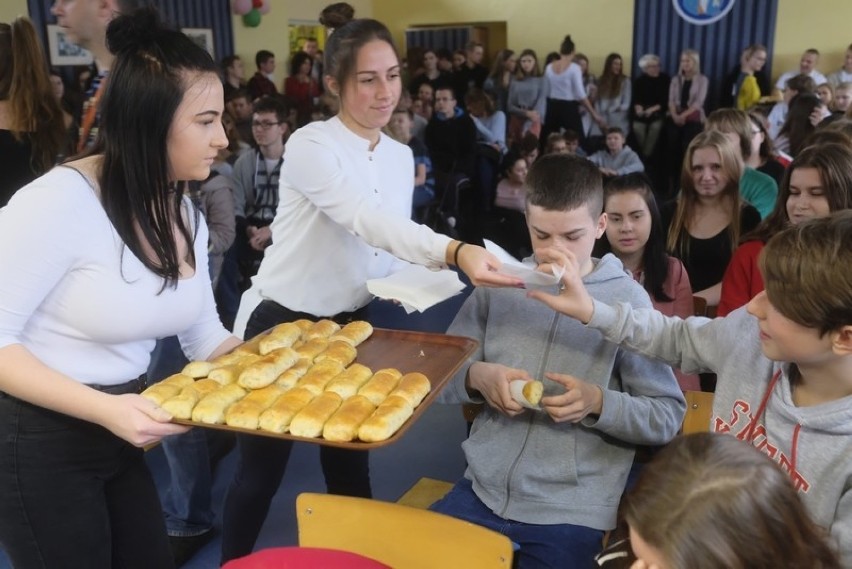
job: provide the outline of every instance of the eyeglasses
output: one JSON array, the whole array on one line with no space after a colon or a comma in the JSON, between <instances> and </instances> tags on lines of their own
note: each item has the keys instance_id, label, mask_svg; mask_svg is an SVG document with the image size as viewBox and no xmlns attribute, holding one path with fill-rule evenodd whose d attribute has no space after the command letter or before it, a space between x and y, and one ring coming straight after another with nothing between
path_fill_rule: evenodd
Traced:
<instances>
[{"instance_id":1,"label":"eyeglasses","mask_svg":"<svg viewBox=\"0 0 852 569\"><path fill-rule=\"evenodd\" d=\"M252 128L259 128L262 130L267 130L276 125L280 125L282 122L259 121L253 121L251 124Z\"/></svg>"}]
</instances>

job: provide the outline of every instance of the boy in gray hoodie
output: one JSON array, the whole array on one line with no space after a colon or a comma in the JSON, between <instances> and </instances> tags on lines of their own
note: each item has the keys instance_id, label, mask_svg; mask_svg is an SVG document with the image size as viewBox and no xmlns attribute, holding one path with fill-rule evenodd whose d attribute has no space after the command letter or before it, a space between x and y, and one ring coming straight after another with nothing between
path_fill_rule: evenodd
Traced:
<instances>
[{"instance_id":1,"label":"boy in gray hoodie","mask_svg":"<svg viewBox=\"0 0 852 569\"><path fill-rule=\"evenodd\" d=\"M617 508L637 446L668 443L678 431L686 406L670 368L603 341L600 335L528 298L521 289L478 287L467 300L449 329L449 333L473 337L481 342L478 350L444 390L441 400L452 403L483 402L488 403L474 421L469 439L462 444L469 465L464 478L432 509L503 532L519 545L518 567L589 567L600 548L603 532L615 526ZM619 260L610 254L601 260L591 259L592 244L605 231L601 174L587 159L556 153L542 158L531 167L527 180L527 221L534 247L549 246L571 252L582 261L582 278L594 295L610 302L624 302L643 308L652 306L644 289L625 272ZM511 380L542 379L546 387L539 410L524 409L509 393Z\"/></svg>"},{"instance_id":2,"label":"boy in gray hoodie","mask_svg":"<svg viewBox=\"0 0 852 569\"><path fill-rule=\"evenodd\" d=\"M815 522L830 532L844 567L852 567L852 210L843 210L823 219L815 220L788 229L773 237L762 252L760 268L767 288L743 307L717 320L694 317L683 320L622 303L592 299L583 284L581 258L552 248L537 250L540 260L566 267L562 292L558 296L531 291L530 296L602 333L605 338L637 352L658 357L688 373L710 371L718 376L710 427L714 432L728 433L766 453L786 471Z\"/></svg>"}]
</instances>

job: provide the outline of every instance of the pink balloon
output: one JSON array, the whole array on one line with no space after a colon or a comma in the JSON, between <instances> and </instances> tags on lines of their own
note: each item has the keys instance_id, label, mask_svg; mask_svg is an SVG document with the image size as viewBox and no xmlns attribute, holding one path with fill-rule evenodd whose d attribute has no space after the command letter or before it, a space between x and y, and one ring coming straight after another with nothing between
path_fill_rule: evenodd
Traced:
<instances>
[{"instance_id":1,"label":"pink balloon","mask_svg":"<svg viewBox=\"0 0 852 569\"><path fill-rule=\"evenodd\" d=\"M270 0L263 0L262 3L261 7L258 9L261 14L266 14L270 11L271 7Z\"/></svg>"},{"instance_id":2,"label":"pink balloon","mask_svg":"<svg viewBox=\"0 0 852 569\"><path fill-rule=\"evenodd\" d=\"M231 0L232 13L239 15L244 15L253 9L252 0Z\"/></svg>"}]
</instances>

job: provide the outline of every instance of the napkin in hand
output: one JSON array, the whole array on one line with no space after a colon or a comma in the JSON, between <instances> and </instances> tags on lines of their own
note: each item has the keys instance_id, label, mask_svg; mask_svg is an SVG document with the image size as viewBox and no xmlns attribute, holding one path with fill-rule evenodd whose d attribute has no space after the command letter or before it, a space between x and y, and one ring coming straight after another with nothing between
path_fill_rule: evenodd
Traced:
<instances>
[{"instance_id":1,"label":"napkin in hand","mask_svg":"<svg viewBox=\"0 0 852 569\"><path fill-rule=\"evenodd\" d=\"M536 270L536 265L529 263L524 263L516 259L509 253L498 245L489 240L485 239L484 243L486 250L495 255L502 264L497 274L502 274L519 278L524 282L525 288L546 288L558 285L562 276L564 269L559 270L557 274L548 274Z\"/></svg>"},{"instance_id":2,"label":"napkin in hand","mask_svg":"<svg viewBox=\"0 0 852 569\"><path fill-rule=\"evenodd\" d=\"M399 301L408 314L417 310L421 312L434 305L460 293L466 286L458 277L456 271L446 270L433 271L419 265L409 265L409 266L387 277L368 280L366 284L370 293L377 297Z\"/></svg>"}]
</instances>

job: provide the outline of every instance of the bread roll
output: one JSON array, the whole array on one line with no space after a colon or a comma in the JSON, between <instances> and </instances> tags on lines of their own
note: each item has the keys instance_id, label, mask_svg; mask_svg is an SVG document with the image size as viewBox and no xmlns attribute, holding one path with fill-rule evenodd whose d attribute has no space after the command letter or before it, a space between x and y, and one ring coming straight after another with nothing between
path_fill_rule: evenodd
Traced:
<instances>
[{"instance_id":1,"label":"bread roll","mask_svg":"<svg viewBox=\"0 0 852 569\"><path fill-rule=\"evenodd\" d=\"M298 354L291 348L284 347L275 350L248 366L240 373L237 383L242 387L250 389L258 389L272 384L278 377L278 376L297 362L299 358Z\"/></svg>"},{"instance_id":2,"label":"bread roll","mask_svg":"<svg viewBox=\"0 0 852 569\"><path fill-rule=\"evenodd\" d=\"M162 380L159 384L174 385L180 388L186 387L190 385L194 384L195 380L193 377L179 373L178 374L174 374Z\"/></svg>"},{"instance_id":3,"label":"bread roll","mask_svg":"<svg viewBox=\"0 0 852 569\"><path fill-rule=\"evenodd\" d=\"M195 381L193 385L188 386L183 390L191 389L195 391L199 394L199 398L222 387L222 385L213 379L205 378Z\"/></svg>"},{"instance_id":4,"label":"bread roll","mask_svg":"<svg viewBox=\"0 0 852 569\"><path fill-rule=\"evenodd\" d=\"M328 338L333 334L340 330L340 325L331 320L324 319L315 323L307 330L303 334L303 339L308 340L316 338Z\"/></svg>"},{"instance_id":5,"label":"bread roll","mask_svg":"<svg viewBox=\"0 0 852 569\"><path fill-rule=\"evenodd\" d=\"M308 371L304 377L299 380L296 387L302 387L311 391L316 395L321 394L329 383L333 379L343 371L344 367L336 361L328 360L313 365Z\"/></svg>"},{"instance_id":6,"label":"bread roll","mask_svg":"<svg viewBox=\"0 0 852 569\"><path fill-rule=\"evenodd\" d=\"M246 365L255 359L259 358L259 354L250 354L234 352L229 352L212 360L217 369L223 366L232 365Z\"/></svg>"},{"instance_id":7,"label":"bread roll","mask_svg":"<svg viewBox=\"0 0 852 569\"><path fill-rule=\"evenodd\" d=\"M302 357L308 358L312 361L314 361L316 357L327 349L329 345L328 339L323 338L315 338L303 343L294 350Z\"/></svg>"},{"instance_id":8,"label":"bread roll","mask_svg":"<svg viewBox=\"0 0 852 569\"><path fill-rule=\"evenodd\" d=\"M278 348L291 347L301 336L301 329L297 326L291 323L285 323L277 326L268 334L259 341L258 347L260 355L265 355Z\"/></svg>"},{"instance_id":9,"label":"bread roll","mask_svg":"<svg viewBox=\"0 0 852 569\"><path fill-rule=\"evenodd\" d=\"M192 421L208 424L223 424L225 420L224 414L226 409L232 404L246 395L246 391L237 384L229 384L207 394L197 403L192 411Z\"/></svg>"},{"instance_id":10,"label":"bread roll","mask_svg":"<svg viewBox=\"0 0 852 569\"><path fill-rule=\"evenodd\" d=\"M329 384L325 387L325 390L335 392L345 400L355 395L360 387L364 385L372 376L372 372L369 367L355 363L333 378Z\"/></svg>"},{"instance_id":11,"label":"bread roll","mask_svg":"<svg viewBox=\"0 0 852 569\"><path fill-rule=\"evenodd\" d=\"M221 385L225 385L236 382L240 374L243 370L245 366L234 364L230 364L215 369L210 372L208 379L215 381Z\"/></svg>"},{"instance_id":12,"label":"bread roll","mask_svg":"<svg viewBox=\"0 0 852 569\"><path fill-rule=\"evenodd\" d=\"M261 414L268 408L282 395L283 391L281 388L273 384L264 388L251 391L242 399L232 404L225 412L225 422L230 426L253 430L258 429Z\"/></svg>"},{"instance_id":13,"label":"bread roll","mask_svg":"<svg viewBox=\"0 0 852 569\"><path fill-rule=\"evenodd\" d=\"M278 433L285 433L288 429L292 418L315 397L314 393L306 389L297 387L281 395L270 407L261 414L259 422L260 429L271 432Z\"/></svg>"},{"instance_id":14,"label":"bread roll","mask_svg":"<svg viewBox=\"0 0 852 569\"><path fill-rule=\"evenodd\" d=\"M401 397L393 395L387 398L368 419L366 419L359 429L358 434L359 439L366 442L377 442L389 439L405 422L413 413L412 409L408 402Z\"/></svg>"},{"instance_id":15,"label":"bread roll","mask_svg":"<svg viewBox=\"0 0 852 569\"><path fill-rule=\"evenodd\" d=\"M300 411L294 416L290 425L290 433L295 436L312 438L319 437L322 433L324 424L340 406L342 402L340 396L332 392L325 392L312 400Z\"/></svg>"},{"instance_id":16,"label":"bread roll","mask_svg":"<svg viewBox=\"0 0 852 569\"><path fill-rule=\"evenodd\" d=\"M326 351L321 353L314 358L314 362L321 362L327 360L333 360L338 362L345 367L354 361L357 356L357 349L345 342L340 341L330 342Z\"/></svg>"},{"instance_id":17,"label":"bread roll","mask_svg":"<svg viewBox=\"0 0 852 569\"><path fill-rule=\"evenodd\" d=\"M162 405L166 400L179 394L182 388L177 385L160 382L149 387L141 393L142 396L158 405Z\"/></svg>"},{"instance_id":18,"label":"bread roll","mask_svg":"<svg viewBox=\"0 0 852 569\"><path fill-rule=\"evenodd\" d=\"M191 418L193 409L196 405L200 398L199 392L192 387L186 387L179 394L170 398L163 402L162 408L170 413L174 418L186 420Z\"/></svg>"},{"instance_id":19,"label":"bread roll","mask_svg":"<svg viewBox=\"0 0 852 569\"><path fill-rule=\"evenodd\" d=\"M292 366L287 370L286 370L275 380L275 384L285 389L290 389L295 386L299 379L302 378L313 364L311 359L302 357Z\"/></svg>"},{"instance_id":20,"label":"bread roll","mask_svg":"<svg viewBox=\"0 0 852 569\"><path fill-rule=\"evenodd\" d=\"M391 394L391 396L396 395L401 397L407 401L411 405L412 409L416 408L431 390L431 384L428 378L421 373L414 372L405 375L401 378L398 385Z\"/></svg>"},{"instance_id":21,"label":"bread roll","mask_svg":"<svg viewBox=\"0 0 852 569\"><path fill-rule=\"evenodd\" d=\"M266 335L264 332L247 341L239 345L233 350L233 353L243 355L260 355L259 349L259 345Z\"/></svg>"},{"instance_id":22,"label":"bread roll","mask_svg":"<svg viewBox=\"0 0 852 569\"><path fill-rule=\"evenodd\" d=\"M303 336L305 332L309 330L314 324L314 322L308 319L298 319L292 323L301 329Z\"/></svg>"},{"instance_id":23,"label":"bread roll","mask_svg":"<svg viewBox=\"0 0 852 569\"><path fill-rule=\"evenodd\" d=\"M209 374L217 365L210 361L192 361L185 365L181 372L184 375L194 378L200 378L207 377Z\"/></svg>"},{"instance_id":24,"label":"bread roll","mask_svg":"<svg viewBox=\"0 0 852 569\"><path fill-rule=\"evenodd\" d=\"M357 436L359 427L375 410L376 406L365 397L356 395L344 401L339 408L328 420L324 426L322 435L326 440L343 442L354 440Z\"/></svg>"},{"instance_id":25,"label":"bread roll","mask_svg":"<svg viewBox=\"0 0 852 569\"><path fill-rule=\"evenodd\" d=\"M543 383L539 381L529 381L517 379L510 382L510 392L514 400L524 407L532 409L540 409L540 403L543 393Z\"/></svg>"},{"instance_id":26,"label":"bread roll","mask_svg":"<svg viewBox=\"0 0 852 569\"><path fill-rule=\"evenodd\" d=\"M354 347L356 347L372 335L373 331L373 327L369 322L363 321L354 321L347 324L339 331L332 335L329 339L331 341L343 341Z\"/></svg>"},{"instance_id":27,"label":"bread roll","mask_svg":"<svg viewBox=\"0 0 852 569\"><path fill-rule=\"evenodd\" d=\"M378 405L388 396L398 384L402 375L397 369L387 368L378 371L359 389L358 394L367 397L373 404Z\"/></svg>"}]
</instances>

